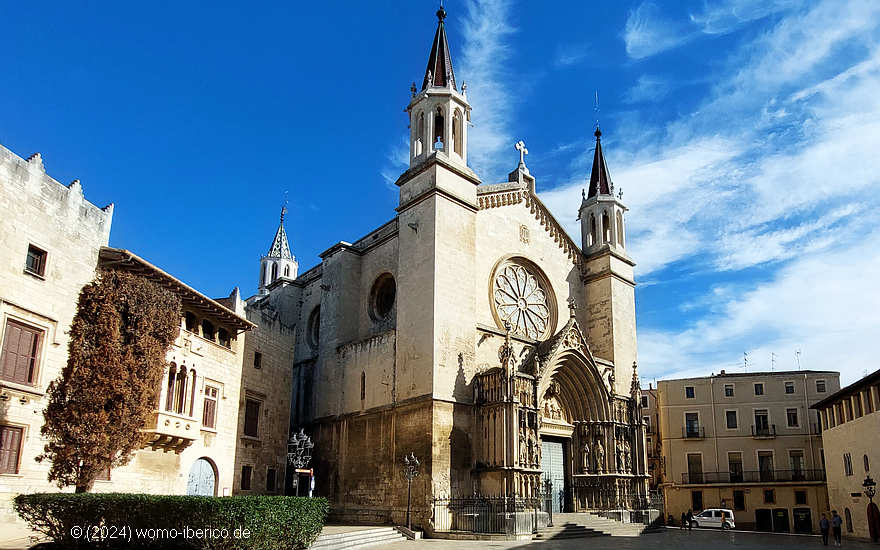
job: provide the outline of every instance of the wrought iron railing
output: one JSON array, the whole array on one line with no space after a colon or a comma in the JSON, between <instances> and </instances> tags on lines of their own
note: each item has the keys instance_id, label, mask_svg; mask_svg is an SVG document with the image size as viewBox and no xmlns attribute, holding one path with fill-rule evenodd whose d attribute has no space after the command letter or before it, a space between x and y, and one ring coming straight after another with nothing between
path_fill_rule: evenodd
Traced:
<instances>
[{"instance_id":1,"label":"wrought iron railing","mask_svg":"<svg viewBox=\"0 0 880 550\"><path fill-rule=\"evenodd\" d=\"M701 439L705 438L705 431L704 427L696 426L684 426L682 429L682 437L686 439Z\"/></svg>"},{"instance_id":2,"label":"wrought iron railing","mask_svg":"<svg viewBox=\"0 0 880 550\"><path fill-rule=\"evenodd\" d=\"M749 471L686 473L682 473L682 484L718 484L764 482L770 481L777 482L816 482L825 481L826 477L825 470L819 469L801 470L767 470Z\"/></svg>"},{"instance_id":3,"label":"wrought iron railing","mask_svg":"<svg viewBox=\"0 0 880 550\"><path fill-rule=\"evenodd\" d=\"M752 428L751 432L753 437L776 437L776 428L775 424L767 426L758 426L752 425L751 428Z\"/></svg>"},{"instance_id":4,"label":"wrought iron railing","mask_svg":"<svg viewBox=\"0 0 880 550\"><path fill-rule=\"evenodd\" d=\"M551 524L552 510L552 495L549 491L529 498L518 496L487 496L477 495L433 498L433 522L435 531L448 532L461 532L516 535L532 533Z\"/></svg>"}]
</instances>

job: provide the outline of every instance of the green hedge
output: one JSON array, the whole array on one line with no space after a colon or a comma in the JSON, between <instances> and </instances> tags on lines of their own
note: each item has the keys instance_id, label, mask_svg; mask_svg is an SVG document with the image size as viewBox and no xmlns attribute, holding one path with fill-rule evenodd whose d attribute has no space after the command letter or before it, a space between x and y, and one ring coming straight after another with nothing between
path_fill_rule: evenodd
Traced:
<instances>
[{"instance_id":1,"label":"green hedge","mask_svg":"<svg viewBox=\"0 0 880 550\"><path fill-rule=\"evenodd\" d=\"M328 511L326 499L277 496L206 497L111 493L38 493L17 496L14 501L16 512L35 530L46 535L62 548L191 548L267 550L305 548L312 544L320 533Z\"/></svg>"}]
</instances>

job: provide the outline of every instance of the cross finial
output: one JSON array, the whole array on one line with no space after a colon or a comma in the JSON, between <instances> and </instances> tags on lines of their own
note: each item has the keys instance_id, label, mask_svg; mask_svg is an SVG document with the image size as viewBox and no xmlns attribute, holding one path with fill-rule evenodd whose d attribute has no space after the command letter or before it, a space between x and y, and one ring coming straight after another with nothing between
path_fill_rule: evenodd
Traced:
<instances>
[{"instance_id":1,"label":"cross finial","mask_svg":"<svg viewBox=\"0 0 880 550\"><path fill-rule=\"evenodd\" d=\"M524 142L521 140L515 144L515 148L519 151L520 155L520 162L519 160L520 165L524 165L524 156L528 154L528 150L526 147Z\"/></svg>"},{"instance_id":2,"label":"cross finial","mask_svg":"<svg viewBox=\"0 0 880 550\"><path fill-rule=\"evenodd\" d=\"M618 199L621 200L622 200L623 196L623 191L622 187L620 187L618 193Z\"/></svg>"}]
</instances>

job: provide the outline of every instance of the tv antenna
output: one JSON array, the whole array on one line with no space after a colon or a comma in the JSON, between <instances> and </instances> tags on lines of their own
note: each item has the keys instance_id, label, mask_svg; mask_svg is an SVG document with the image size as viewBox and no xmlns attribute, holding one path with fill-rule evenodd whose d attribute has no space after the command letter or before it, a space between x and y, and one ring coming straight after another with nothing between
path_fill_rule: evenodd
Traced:
<instances>
[{"instance_id":1,"label":"tv antenna","mask_svg":"<svg viewBox=\"0 0 880 550\"><path fill-rule=\"evenodd\" d=\"M747 372L749 364L749 356L748 352L743 352L743 367L745 371L746 372Z\"/></svg>"},{"instance_id":2,"label":"tv antenna","mask_svg":"<svg viewBox=\"0 0 880 550\"><path fill-rule=\"evenodd\" d=\"M771 371L773 371L775 367L776 361L776 354L772 352L771 353Z\"/></svg>"},{"instance_id":3,"label":"tv antenna","mask_svg":"<svg viewBox=\"0 0 880 550\"><path fill-rule=\"evenodd\" d=\"M801 350L799 349L795 351L795 353L797 365L798 370L801 370L801 364L800 362Z\"/></svg>"}]
</instances>

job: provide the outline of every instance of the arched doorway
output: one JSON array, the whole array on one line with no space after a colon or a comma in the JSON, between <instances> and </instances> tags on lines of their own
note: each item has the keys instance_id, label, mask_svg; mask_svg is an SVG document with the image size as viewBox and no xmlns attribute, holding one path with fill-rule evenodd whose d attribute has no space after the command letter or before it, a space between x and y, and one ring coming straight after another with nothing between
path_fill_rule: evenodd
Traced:
<instances>
[{"instance_id":1,"label":"arched doorway","mask_svg":"<svg viewBox=\"0 0 880 550\"><path fill-rule=\"evenodd\" d=\"M192 466L189 473L187 487L187 495L216 496L216 472L213 463L210 459L203 457L195 461Z\"/></svg>"}]
</instances>

